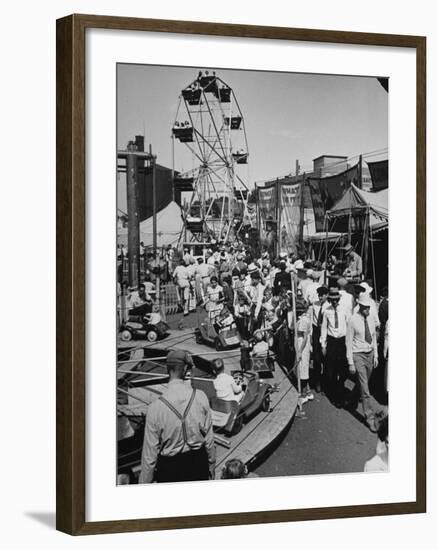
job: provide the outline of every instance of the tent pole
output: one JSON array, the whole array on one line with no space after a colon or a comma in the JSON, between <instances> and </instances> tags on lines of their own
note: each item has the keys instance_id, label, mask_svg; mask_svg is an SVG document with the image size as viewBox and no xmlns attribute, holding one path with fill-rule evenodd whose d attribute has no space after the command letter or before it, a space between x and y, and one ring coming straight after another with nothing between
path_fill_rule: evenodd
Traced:
<instances>
[{"instance_id":1,"label":"tent pole","mask_svg":"<svg viewBox=\"0 0 437 550\"><path fill-rule=\"evenodd\" d=\"M371 242L372 265L373 279L373 285L375 298L376 302L378 299L378 295L376 281L376 277L375 258L374 249L373 232L371 226L369 225L370 234Z\"/></svg>"},{"instance_id":2,"label":"tent pole","mask_svg":"<svg viewBox=\"0 0 437 550\"><path fill-rule=\"evenodd\" d=\"M369 209L367 206L366 217L365 226L365 230L363 235L364 257L365 255L364 270L364 277L366 280L367 276L368 253L369 235Z\"/></svg>"},{"instance_id":3,"label":"tent pole","mask_svg":"<svg viewBox=\"0 0 437 550\"><path fill-rule=\"evenodd\" d=\"M325 231L325 259L324 280L324 284L327 285L327 274L328 254L328 229L327 218L327 214L325 213L324 221Z\"/></svg>"}]
</instances>

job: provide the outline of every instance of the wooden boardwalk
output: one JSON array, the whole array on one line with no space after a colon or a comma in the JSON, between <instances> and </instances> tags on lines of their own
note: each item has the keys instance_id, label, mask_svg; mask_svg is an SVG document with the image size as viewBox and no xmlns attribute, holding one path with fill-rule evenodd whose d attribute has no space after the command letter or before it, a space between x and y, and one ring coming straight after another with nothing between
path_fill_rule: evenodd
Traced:
<instances>
[{"instance_id":1,"label":"wooden boardwalk","mask_svg":"<svg viewBox=\"0 0 437 550\"><path fill-rule=\"evenodd\" d=\"M291 423L297 407L298 395L296 390L283 370L276 364L274 376L264 380L276 388L271 395L271 407L269 412L260 411L246 423L238 434L224 438L230 448L217 443L217 473L216 477L220 477L222 467L226 461L232 458L239 458L250 468L251 463L271 445ZM135 361L119 364L119 376L123 376L127 371L134 371L148 358L144 357L145 349L148 357L153 356L156 350L156 356L165 356L165 352L170 349L183 349L192 353L195 364L198 357L208 362L219 356L224 360L226 372L240 369L240 353L239 349L221 352L217 352L212 348L205 345L196 343L192 329L172 331L167 339L152 344L138 341L120 344L119 350L123 349L130 350L130 354ZM118 406L126 415L137 415L146 413L148 405L156 399L165 389L165 384L155 384L151 387L130 388L127 404ZM160 375L144 373L145 378Z\"/></svg>"}]
</instances>

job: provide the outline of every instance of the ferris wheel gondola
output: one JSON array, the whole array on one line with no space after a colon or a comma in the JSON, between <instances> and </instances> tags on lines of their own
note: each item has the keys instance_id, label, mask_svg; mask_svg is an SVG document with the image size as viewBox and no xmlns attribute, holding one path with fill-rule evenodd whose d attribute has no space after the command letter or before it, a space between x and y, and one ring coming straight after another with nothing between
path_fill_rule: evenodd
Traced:
<instances>
[{"instance_id":1,"label":"ferris wheel gondola","mask_svg":"<svg viewBox=\"0 0 437 550\"><path fill-rule=\"evenodd\" d=\"M235 238L242 223L247 209L248 185L248 166L249 152L244 117L233 89L213 72L200 72L196 78L181 91L175 119L172 130L173 145L179 143L175 160L180 163L191 161L193 168L188 171L174 172L174 190L185 194L184 219L184 241L203 242L227 242Z\"/></svg>"}]
</instances>

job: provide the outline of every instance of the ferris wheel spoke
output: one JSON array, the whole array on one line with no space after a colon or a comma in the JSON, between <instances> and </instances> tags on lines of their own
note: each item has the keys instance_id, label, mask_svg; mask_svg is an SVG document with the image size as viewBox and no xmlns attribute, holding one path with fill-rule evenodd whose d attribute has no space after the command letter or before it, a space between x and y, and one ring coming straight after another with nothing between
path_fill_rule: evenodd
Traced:
<instances>
[{"instance_id":1,"label":"ferris wheel spoke","mask_svg":"<svg viewBox=\"0 0 437 550\"><path fill-rule=\"evenodd\" d=\"M196 158L203 164L204 164L204 159L200 156L197 153L194 148L187 143L184 144L187 146L187 147Z\"/></svg>"},{"instance_id":2,"label":"ferris wheel spoke","mask_svg":"<svg viewBox=\"0 0 437 550\"><path fill-rule=\"evenodd\" d=\"M214 151L217 156L221 159L223 163L227 164L228 160L227 162L226 158L222 157L219 151L210 143L206 140L204 140L204 143L213 151ZM194 132L197 138L202 137L202 134L195 128L194 127ZM206 159L204 159L205 164L206 163Z\"/></svg>"},{"instance_id":3,"label":"ferris wheel spoke","mask_svg":"<svg viewBox=\"0 0 437 550\"><path fill-rule=\"evenodd\" d=\"M215 120L213 115L207 98L205 94L205 101L211 118L213 125L223 153L223 156L226 157L226 154L224 150L223 145L221 142L219 134Z\"/></svg>"}]
</instances>

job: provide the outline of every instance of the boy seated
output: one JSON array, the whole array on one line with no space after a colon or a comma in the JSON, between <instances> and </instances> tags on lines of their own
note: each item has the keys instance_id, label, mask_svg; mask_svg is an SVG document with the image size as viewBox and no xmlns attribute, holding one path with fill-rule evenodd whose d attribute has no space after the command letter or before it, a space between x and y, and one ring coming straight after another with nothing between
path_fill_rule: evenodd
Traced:
<instances>
[{"instance_id":1,"label":"boy seated","mask_svg":"<svg viewBox=\"0 0 437 550\"><path fill-rule=\"evenodd\" d=\"M252 356L255 357L265 357L267 356L269 351L269 347L268 343L264 340L263 336L263 332L261 330L257 330L254 334L255 340L255 344L252 351Z\"/></svg>"},{"instance_id":2,"label":"boy seated","mask_svg":"<svg viewBox=\"0 0 437 550\"><path fill-rule=\"evenodd\" d=\"M224 372L224 363L222 359L218 358L212 361L213 372L217 375L214 381L214 386L218 398L227 401L235 401L240 402L244 395L241 385L230 375Z\"/></svg>"},{"instance_id":3,"label":"boy seated","mask_svg":"<svg viewBox=\"0 0 437 550\"><path fill-rule=\"evenodd\" d=\"M162 319L159 310L159 306L155 303L152 307L152 312L148 313L144 316L144 320L148 323L150 324L157 325Z\"/></svg>"},{"instance_id":4,"label":"boy seated","mask_svg":"<svg viewBox=\"0 0 437 550\"><path fill-rule=\"evenodd\" d=\"M218 316L216 317L215 321L216 327L217 325L218 332L222 330L231 328L234 323L234 318L232 314L227 307L228 306L224 306L222 310Z\"/></svg>"}]
</instances>

